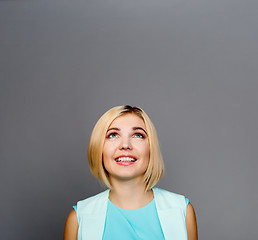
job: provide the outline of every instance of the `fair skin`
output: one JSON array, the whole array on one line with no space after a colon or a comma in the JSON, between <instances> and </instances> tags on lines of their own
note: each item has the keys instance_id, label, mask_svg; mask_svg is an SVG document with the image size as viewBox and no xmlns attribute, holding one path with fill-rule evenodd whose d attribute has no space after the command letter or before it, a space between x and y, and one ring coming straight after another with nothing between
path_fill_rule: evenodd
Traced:
<instances>
[{"instance_id":1,"label":"fair skin","mask_svg":"<svg viewBox=\"0 0 258 240\"><path fill-rule=\"evenodd\" d=\"M107 131L103 148L103 160L104 166L108 173L112 187L110 191L109 198L112 203L121 208L130 209L136 209L144 206L151 202L154 196L152 190L145 192L145 184L142 180L145 172L148 166L150 150L148 137L146 127L143 120L135 114L128 113L117 118L112 122ZM77 240L78 225L76 213L73 209L68 216L66 221L64 233L64 240ZM188 240L197 240L197 225L194 210L190 202L187 208L186 223L187 232L188 236Z\"/></svg>"},{"instance_id":2,"label":"fair skin","mask_svg":"<svg viewBox=\"0 0 258 240\"><path fill-rule=\"evenodd\" d=\"M142 180L145 172L148 166L150 152L149 143L146 127L142 119L133 114L125 114L115 119L111 124L107 132L103 148L103 160L105 168L109 174L110 181L112 186L110 193L109 198L114 204L121 208L132 209L136 209L144 206L150 202L153 198L153 194L152 191L145 192L145 184ZM121 157L130 157L132 161L120 162L115 161Z\"/></svg>"}]
</instances>

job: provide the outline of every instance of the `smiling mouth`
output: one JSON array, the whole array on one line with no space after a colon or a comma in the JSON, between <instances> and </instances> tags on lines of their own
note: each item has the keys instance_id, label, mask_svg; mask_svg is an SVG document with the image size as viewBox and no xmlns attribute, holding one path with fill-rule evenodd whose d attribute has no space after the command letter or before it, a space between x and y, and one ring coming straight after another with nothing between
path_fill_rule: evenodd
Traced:
<instances>
[{"instance_id":1,"label":"smiling mouth","mask_svg":"<svg viewBox=\"0 0 258 240\"><path fill-rule=\"evenodd\" d=\"M135 158L129 157L119 157L114 160L117 162L134 162L137 160Z\"/></svg>"}]
</instances>

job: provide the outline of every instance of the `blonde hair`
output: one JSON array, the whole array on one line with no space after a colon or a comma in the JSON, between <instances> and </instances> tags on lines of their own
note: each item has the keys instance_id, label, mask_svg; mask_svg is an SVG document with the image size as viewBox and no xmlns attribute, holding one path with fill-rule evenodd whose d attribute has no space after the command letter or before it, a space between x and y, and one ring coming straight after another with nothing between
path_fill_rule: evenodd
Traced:
<instances>
[{"instance_id":1,"label":"blonde hair","mask_svg":"<svg viewBox=\"0 0 258 240\"><path fill-rule=\"evenodd\" d=\"M88 159L90 167L92 174L102 182L105 183L108 188L112 188L108 173L105 169L103 165L102 152L103 154L103 147L106 135L108 128L114 119L125 114L129 113L134 114L138 116L144 121L146 128L149 140L150 150L150 157L148 166L143 179L145 183L146 187L146 191L151 190L161 178L164 172L164 165L162 156L160 150L158 138L156 130L153 124L148 116L141 108L137 107L132 107L128 105L123 105L112 108L102 115L95 125L92 132L89 143L88 148Z\"/></svg>"}]
</instances>

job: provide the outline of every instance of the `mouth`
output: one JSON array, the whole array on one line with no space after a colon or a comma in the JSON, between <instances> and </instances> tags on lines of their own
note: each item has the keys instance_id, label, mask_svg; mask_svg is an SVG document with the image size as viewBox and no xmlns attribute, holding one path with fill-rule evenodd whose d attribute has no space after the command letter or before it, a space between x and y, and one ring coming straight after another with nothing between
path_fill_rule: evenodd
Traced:
<instances>
[{"instance_id":1,"label":"mouth","mask_svg":"<svg viewBox=\"0 0 258 240\"><path fill-rule=\"evenodd\" d=\"M120 156L122 157L115 158L115 161L118 163L133 163L137 161L137 159L133 157L129 156L131 157L127 156Z\"/></svg>"}]
</instances>

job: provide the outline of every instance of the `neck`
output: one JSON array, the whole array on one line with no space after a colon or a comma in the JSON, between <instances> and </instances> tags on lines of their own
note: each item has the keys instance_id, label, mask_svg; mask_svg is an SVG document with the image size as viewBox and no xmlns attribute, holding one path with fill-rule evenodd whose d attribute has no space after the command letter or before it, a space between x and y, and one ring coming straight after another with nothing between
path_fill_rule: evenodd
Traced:
<instances>
[{"instance_id":1,"label":"neck","mask_svg":"<svg viewBox=\"0 0 258 240\"><path fill-rule=\"evenodd\" d=\"M110 183L112 183L112 189L110 190L109 197L110 201L118 207L126 209L137 209L143 207L153 200L153 194L152 190L145 191L145 183L144 183L140 180L122 181L118 181L114 180Z\"/></svg>"}]
</instances>

